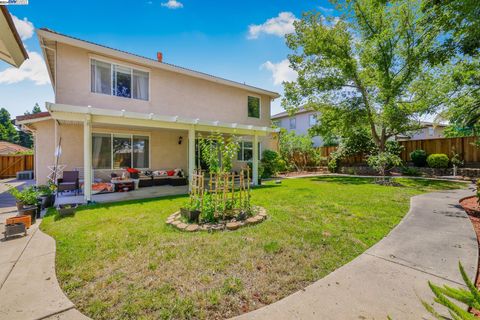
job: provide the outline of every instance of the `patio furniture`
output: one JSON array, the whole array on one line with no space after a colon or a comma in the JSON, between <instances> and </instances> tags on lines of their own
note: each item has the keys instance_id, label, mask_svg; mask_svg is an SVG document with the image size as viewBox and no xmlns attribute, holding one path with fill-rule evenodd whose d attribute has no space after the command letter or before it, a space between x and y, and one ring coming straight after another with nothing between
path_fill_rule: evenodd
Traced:
<instances>
[{"instance_id":1,"label":"patio furniture","mask_svg":"<svg viewBox=\"0 0 480 320\"><path fill-rule=\"evenodd\" d=\"M131 179L120 179L118 180L112 180L111 183L114 184L114 188L115 192L127 192L135 189L135 184L133 180Z\"/></svg>"},{"instance_id":2,"label":"patio furniture","mask_svg":"<svg viewBox=\"0 0 480 320\"><path fill-rule=\"evenodd\" d=\"M74 191L76 196L78 194L79 186L79 171L64 171L63 174L63 178L58 178L57 183L58 187L57 192L62 193L66 191Z\"/></svg>"},{"instance_id":3,"label":"patio furniture","mask_svg":"<svg viewBox=\"0 0 480 320\"><path fill-rule=\"evenodd\" d=\"M24 234L25 237L27 235L27 231L24 223L15 223L13 224L6 224L5 227L4 235L4 239L8 239L6 238L12 236L19 234Z\"/></svg>"}]
</instances>

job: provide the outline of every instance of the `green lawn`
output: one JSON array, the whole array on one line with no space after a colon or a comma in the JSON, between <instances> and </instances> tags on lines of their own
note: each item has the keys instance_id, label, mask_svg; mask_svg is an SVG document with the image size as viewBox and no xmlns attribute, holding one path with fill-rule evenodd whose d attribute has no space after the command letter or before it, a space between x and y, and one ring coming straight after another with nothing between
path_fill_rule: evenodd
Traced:
<instances>
[{"instance_id":1,"label":"green lawn","mask_svg":"<svg viewBox=\"0 0 480 320\"><path fill-rule=\"evenodd\" d=\"M270 183L252 191L252 203L266 207L269 217L264 223L232 232L206 233L183 233L165 224L165 219L187 201L185 196L93 206L78 211L74 217L59 219L53 214L44 219L41 228L57 240L56 270L61 286L68 296L82 312L95 319L226 318L270 304L304 287L350 261L382 238L399 222L409 209L409 197L433 190L459 188L462 184L436 181L396 179L403 187L386 187L372 184L370 179L334 177L283 180L281 185Z\"/></svg>"}]
</instances>

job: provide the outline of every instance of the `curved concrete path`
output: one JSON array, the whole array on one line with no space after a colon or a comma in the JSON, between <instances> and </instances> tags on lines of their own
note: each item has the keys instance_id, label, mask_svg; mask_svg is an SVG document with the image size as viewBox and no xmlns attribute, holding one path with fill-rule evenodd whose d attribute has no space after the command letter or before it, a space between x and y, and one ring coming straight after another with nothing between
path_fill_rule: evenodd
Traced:
<instances>
[{"instance_id":1,"label":"curved concrete path","mask_svg":"<svg viewBox=\"0 0 480 320\"><path fill-rule=\"evenodd\" d=\"M421 298L431 303L432 295L427 283L429 280L437 284L446 284L456 287L464 285L458 270L458 261L462 262L470 278L475 278L478 259L477 239L469 218L458 205L458 199L472 194L471 190L456 190L425 194L411 198L411 207L409 212L399 225L395 228L382 240L352 261L306 288L275 303L235 318L240 320L255 319L385 319L389 316L393 319L432 319L420 303Z\"/></svg>"},{"instance_id":2,"label":"curved concrete path","mask_svg":"<svg viewBox=\"0 0 480 320\"><path fill-rule=\"evenodd\" d=\"M412 198L410 211L402 221L389 235L357 258L301 291L263 308L236 318L240 319L385 319L389 315L394 319L430 319L420 303L419 297L431 302L432 297L426 281L455 286L463 285L457 267L458 260L462 262L469 276L473 278L476 273L478 254L476 235L468 218L458 204L459 198L473 194L468 190L456 190L421 195ZM40 231L37 224L29 230L27 237L0 243L0 319L89 319L77 310L60 289L55 274L55 241Z\"/></svg>"}]
</instances>

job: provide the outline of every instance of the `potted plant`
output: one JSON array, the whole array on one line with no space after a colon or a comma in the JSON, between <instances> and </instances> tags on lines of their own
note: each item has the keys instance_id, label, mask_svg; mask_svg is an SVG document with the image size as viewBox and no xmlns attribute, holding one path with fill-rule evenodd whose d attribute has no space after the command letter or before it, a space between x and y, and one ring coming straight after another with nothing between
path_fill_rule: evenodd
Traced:
<instances>
[{"instance_id":1,"label":"potted plant","mask_svg":"<svg viewBox=\"0 0 480 320\"><path fill-rule=\"evenodd\" d=\"M52 183L47 184L49 185L41 185L37 187L37 189L39 193L41 201L41 208L43 209L48 208L53 206L55 202L55 197L56 185Z\"/></svg>"},{"instance_id":2,"label":"potted plant","mask_svg":"<svg viewBox=\"0 0 480 320\"><path fill-rule=\"evenodd\" d=\"M32 219L32 224L34 224L36 220L38 200L38 192L34 186L30 186L22 189L21 191L13 187L9 189L9 192L16 198L17 202L17 208L21 216L22 215L30 215Z\"/></svg>"},{"instance_id":3,"label":"potted plant","mask_svg":"<svg viewBox=\"0 0 480 320\"><path fill-rule=\"evenodd\" d=\"M19 213L22 209L23 211L24 204L21 192L16 187L10 186L8 191L16 200L16 204L17 210Z\"/></svg>"},{"instance_id":4,"label":"potted plant","mask_svg":"<svg viewBox=\"0 0 480 320\"><path fill-rule=\"evenodd\" d=\"M200 203L198 200L194 200L185 207L180 210L182 217L184 217L189 222L194 222L198 223L199 222L200 210Z\"/></svg>"}]
</instances>

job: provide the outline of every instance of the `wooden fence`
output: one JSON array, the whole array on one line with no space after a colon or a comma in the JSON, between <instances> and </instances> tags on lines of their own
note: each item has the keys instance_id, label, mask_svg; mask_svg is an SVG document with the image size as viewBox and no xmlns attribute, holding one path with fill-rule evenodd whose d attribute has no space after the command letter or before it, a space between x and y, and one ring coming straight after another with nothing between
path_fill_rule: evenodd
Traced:
<instances>
[{"instance_id":1,"label":"wooden fence","mask_svg":"<svg viewBox=\"0 0 480 320\"><path fill-rule=\"evenodd\" d=\"M0 155L0 178L4 178L15 177L17 172L21 171L30 170L34 169L34 155Z\"/></svg>"},{"instance_id":2,"label":"wooden fence","mask_svg":"<svg viewBox=\"0 0 480 320\"><path fill-rule=\"evenodd\" d=\"M415 150L420 149L425 150L428 154L439 153L443 153L451 158L454 152L455 153L459 154L461 159L467 164L476 164L480 163L480 148L475 145L477 138L475 137L462 137L458 138L444 138L420 140L416 140L398 141L404 148L400 156L404 162L411 161L410 157L410 153ZM347 164L364 163L364 157L360 155L346 159L343 162ZM321 156L329 157L332 152L336 150L336 147L320 147Z\"/></svg>"}]
</instances>

